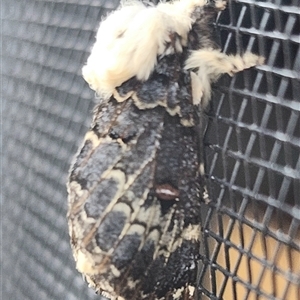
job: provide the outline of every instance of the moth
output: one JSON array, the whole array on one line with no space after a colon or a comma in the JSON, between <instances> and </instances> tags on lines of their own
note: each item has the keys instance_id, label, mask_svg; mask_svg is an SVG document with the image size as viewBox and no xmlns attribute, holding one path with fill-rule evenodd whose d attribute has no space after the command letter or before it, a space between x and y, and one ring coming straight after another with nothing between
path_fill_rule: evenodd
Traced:
<instances>
[{"instance_id":1,"label":"moth","mask_svg":"<svg viewBox=\"0 0 300 300\"><path fill-rule=\"evenodd\" d=\"M211 83L224 73L231 75L263 62L263 58L249 52L242 55L227 55L221 52L214 39L214 20L217 12L225 8L227 2L219 0L209 2L202 0L179 0L172 2L161 2L156 6L146 3L132 1L121 4L120 8L101 22L93 48L82 75L99 97L99 102L95 108L93 121L71 168L68 184L68 221L71 244L77 268L96 291L112 300L166 299L170 300L181 299L187 300L196 298L196 280L200 241L200 213L205 184L201 170L201 140L199 135L200 109L206 106L210 98Z\"/></svg>"}]
</instances>

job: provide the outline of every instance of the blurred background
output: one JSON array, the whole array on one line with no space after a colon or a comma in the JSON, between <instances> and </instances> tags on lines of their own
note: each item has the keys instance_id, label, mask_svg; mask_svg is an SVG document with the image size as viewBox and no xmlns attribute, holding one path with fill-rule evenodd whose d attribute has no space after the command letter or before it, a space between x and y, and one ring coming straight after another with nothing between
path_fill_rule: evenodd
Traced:
<instances>
[{"instance_id":1,"label":"blurred background","mask_svg":"<svg viewBox=\"0 0 300 300\"><path fill-rule=\"evenodd\" d=\"M233 78L224 75L214 86L212 106L206 114L208 125L204 138L204 151L209 192L212 202L203 206L201 260L199 264L198 288L200 299L249 299L300 300L300 67L300 0L230 0L228 8L218 16L216 25L223 51L229 53L252 51L266 57L266 65L240 73ZM1 249L1 294L3 300L74 300L102 299L89 289L76 270L69 244L66 219L67 203L66 183L69 166L90 124L94 105L94 94L81 77L81 69L88 56L101 18L118 6L119 0L1 0L2 38L1 60L2 66L2 187L1 226L2 230Z\"/></svg>"}]
</instances>

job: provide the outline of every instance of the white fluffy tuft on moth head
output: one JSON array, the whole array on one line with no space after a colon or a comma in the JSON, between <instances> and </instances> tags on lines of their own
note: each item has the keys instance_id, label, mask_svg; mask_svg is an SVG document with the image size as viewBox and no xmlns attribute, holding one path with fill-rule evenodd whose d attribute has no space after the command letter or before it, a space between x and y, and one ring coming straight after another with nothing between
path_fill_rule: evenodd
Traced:
<instances>
[{"instance_id":1,"label":"white fluffy tuft on moth head","mask_svg":"<svg viewBox=\"0 0 300 300\"><path fill-rule=\"evenodd\" d=\"M96 36L96 42L88 59L82 71L84 79L89 83L90 87L100 95L106 98L112 94L115 88L123 83L132 77L136 76L140 80L147 80L156 65L158 55L164 55L166 51L170 52L170 48L167 49L167 44L171 42L171 35L175 33L180 37L180 41L184 45L187 39L187 35L194 21L191 16L196 7L203 6L208 2L205 0L178 0L170 3L160 3L156 6L146 6L140 2L136 1L127 1L122 3L121 7L106 18L101 24ZM181 45L177 45L176 50L182 49Z\"/></svg>"}]
</instances>

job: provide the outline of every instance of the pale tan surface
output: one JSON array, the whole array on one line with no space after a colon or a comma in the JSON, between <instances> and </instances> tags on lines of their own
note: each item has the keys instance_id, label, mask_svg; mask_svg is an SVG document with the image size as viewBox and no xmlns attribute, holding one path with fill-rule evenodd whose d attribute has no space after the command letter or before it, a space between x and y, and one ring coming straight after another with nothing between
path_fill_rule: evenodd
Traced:
<instances>
[{"instance_id":1,"label":"pale tan surface","mask_svg":"<svg viewBox=\"0 0 300 300\"><path fill-rule=\"evenodd\" d=\"M223 295L223 300L229 300L236 299L234 294L235 289L237 299L260 300L271 299L272 296L282 300L300 300L300 288L299 284L300 278L300 252L291 248L269 236L265 236L260 232L254 230L245 224L242 225L238 222L233 223L228 216L223 217L224 239L228 239L232 243L231 247L227 247L222 243L218 252L216 260L217 264L217 269L223 268L223 272L216 270L217 294L219 296ZM227 270L236 274L237 281L233 281L230 275L227 283L225 283L226 277L224 274ZM203 283L206 289L211 290L210 284L209 271ZM212 239L211 248L214 252L217 244ZM227 234L227 229L233 226L232 234ZM229 259L229 264L226 268L226 254ZM251 283L251 289L246 288L248 283ZM294 282L288 278L293 275ZM242 247L242 236L244 239L244 244ZM202 299L208 299L205 295ZM275 233L277 229L272 229ZM298 239L298 244L300 244L300 239ZM298 285L295 281L298 280ZM224 288L224 293L221 292Z\"/></svg>"}]
</instances>

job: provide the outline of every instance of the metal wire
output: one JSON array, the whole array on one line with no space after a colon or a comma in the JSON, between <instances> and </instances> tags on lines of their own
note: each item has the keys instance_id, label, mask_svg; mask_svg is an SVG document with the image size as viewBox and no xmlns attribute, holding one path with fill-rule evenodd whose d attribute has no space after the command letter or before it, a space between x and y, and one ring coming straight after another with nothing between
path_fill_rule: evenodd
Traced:
<instances>
[{"instance_id":1,"label":"metal wire","mask_svg":"<svg viewBox=\"0 0 300 300\"><path fill-rule=\"evenodd\" d=\"M225 78L217 84L213 101L214 107L206 134L206 163L212 201L203 222L202 268L199 277L199 288L207 299L299 299L300 267L300 196L300 155L300 104L298 95L300 91L300 42L299 3L295 1L271 1L267 2L245 1L229 2L229 9L220 16L218 23L225 52L240 52L244 49L258 53L266 57L266 65L239 74L231 79Z\"/></svg>"},{"instance_id":2,"label":"metal wire","mask_svg":"<svg viewBox=\"0 0 300 300\"><path fill-rule=\"evenodd\" d=\"M266 56L266 65L246 71L231 78L225 76L215 85L211 110L208 114L209 123L205 136L205 160L211 202L203 207L203 231L198 283L201 299L299 299L300 271L300 157L300 12L298 0L279 0L265 1L244 0L229 2L228 8L219 16L217 24L223 49L227 53L249 50ZM67 207L65 183L70 163L91 121L94 96L81 77L81 67L85 61L92 45L99 20L118 5L118 1L92 0L57 0L53 1L35 0L3 0L1 5L2 17L3 154L2 179L4 201L2 205L2 299L69 299L100 299L87 286L75 269L70 249L65 216Z\"/></svg>"}]
</instances>

